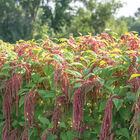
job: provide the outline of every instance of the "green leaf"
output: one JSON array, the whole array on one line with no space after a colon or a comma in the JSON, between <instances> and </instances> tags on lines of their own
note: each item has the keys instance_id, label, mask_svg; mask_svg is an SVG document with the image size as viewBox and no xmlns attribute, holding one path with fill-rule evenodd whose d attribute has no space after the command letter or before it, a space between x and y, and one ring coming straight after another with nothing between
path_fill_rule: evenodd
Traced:
<instances>
[{"instance_id":1,"label":"green leaf","mask_svg":"<svg viewBox=\"0 0 140 140\"><path fill-rule=\"evenodd\" d=\"M28 133L28 134L29 140L32 135L34 131L33 130L29 130Z\"/></svg>"},{"instance_id":2,"label":"green leaf","mask_svg":"<svg viewBox=\"0 0 140 140\"><path fill-rule=\"evenodd\" d=\"M44 82L49 78L46 77L40 77L39 82Z\"/></svg>"},{"instance_id":3,"label":"green leaf","mask_svg":"<svg viewBox=\"0 0 140 140\"><path fill-rule=\"evenodd\" d=\"M34 89L36 86L36 84L32 82L31 83L27 83L25 87L27 88Z\"/></svg>"},{"instance_id":4,"label":"green leaf","mask_svg":"<svg viewBox=\"0 0 140 140\"><path fill-rule=\"evenodd\" d=\"M31 60L35 59L33 57L29 57L26 62L30 63L31 61Z\"/></svg>"},{"instance_id":5,"label":"green leaf","mask_svg":"<svg viewBox=\"0 0 140 140\"><path fill-rule=\"evenodd\" d=\"M22 89L18 91L17 95L22 95L20 94L24 95L21 93L26 93L30 90L28 89Z\"/></svg>"},{"instance_id":6,"label":"green leaf","mask_svg":"<svg viewBox=\"0 0 140 140\"><path fill-rule=\"evenodd\" d=\"M102 87L104 84L104 79L99 78L98 80Z\"/></svg>"},{"instance_id":7,"label":"green leaf","mask_svg":"<svg viewBox=\"0 0 140 140\"><path fill-rule=\"evenodd\" d=\"M66 134L67 133L61 132L60 137L62 140L69 140Z\"/></svg>"},{"instance_id":8,"label":"green leaf","mask_svg":"<svg viewBox=\"0 0 140 140\"><path fill-rule=\"evenodd\" d=\"M65 70L65 72L72 75L76 77L82 77L82 76L79 72L71 70Z\"/></svg>"},{"instance_id":9,"label":"green leaf","mask_svg":"<svg viewBox=\"0 0 140 140\"><path fill-rule=\"evenodd\" d=\"M107 98L105 101L104 99L100 105L99 111L101 111L105 110L106 105L107 101Z\"/></svg>"},{"instance_id":10,"label":"green leaf","mask_svg":"<svg viewBox=\"0 0 140 140\"><path fill-rule=\"evenodd\" d=\"M40 51L38 49L34 49L32 50L34 55L35 55Z\"/></svg>"},{"instance_id":11,"label":"green leaf","mask_svg":"<svg viewBox=\"0 0 140 140\"><path fill-rule=\"evenodd\" d=\"M78 62L75 62L68 65L73 65L78 67L79 68L80 67L81 68L85 66L83 64Z\"/></svg>"},{"instance_id":12,"label":"green leaf","mask_svg":"<svg viewBox=\"0 0 140 140\"><path fill-rule=\"evenodd\" d=\"M66 132L68 140L72 140L73 138L73 132L72 131L68 131Z\"/></svg>"},{"instance_id":13,"label":"green leaf","mask_svg":"<svg viewBox=\"0 0 140 140\"><path fill-rule=\"evenodd\" d=\"M128 101L135 101L136 99L135 93L129 92L127 92L127 96L126 97Z\"/></svg>"},{"instance_id":14,"label":"green leaf","mask_svg":"<svg viewBox=\"0 0 140 140\"><path fill-rule=\"evenodd\" d=\"M48 129L51 129L52 128L54 123L52 121L49 125Z\"/></svg>"},{"instance_id":15,"label":"green leaf","mask_svg":"<svg viewBox=\"0 0 140 140\"><path fill-rule=\"evenodd\" d=\"M19 121L15 120L12 122L12 126L15 127L18 125L18 122Z\"/></svg>"},{"instance_id":16,"label":"green leaf","mask_svg":"<svg viewBox=\"0 0 140 140\"><path fill-rule=\"evenodd\" d=\"M90 78L88 77L95 75L92 73L90 73L83 78L85 79Z\"/></svg>"},{"instance_id":17,"label":"green leaf","mask_svg":"<svg viewBox=\"0 0 140 140\"><path fill-rule=\"evenodd\" d=\"M24 103L25 96L22 96L19 101L19 107L21 107Z\"/></svg>"},{"instance_id":18,"label":"green leaf","mask_svg":"<svg viewBox=\"0 0 140 140\"><path fill-rule=\"evenodd\" d=\"M109 80L105 83L105 86L110 86L116 81L120 79L118 78L113 78Z\"/></svg>"},{"instance_id":19,"label":"green leaf","mask_svg":"<svg viewBox=\"0 0 140 140\"><path fill-rule=\"evenodd\" d=\"M127 128L121 128L120 130L116 131L116 134L119 135L123 136L129 139L130 135L129 137L129 132Z\"/></svg>"},{"instance_id":20,"label":"green leaf","mask_svg":"<svg viewBox=\"0 0 140 140\"><path fill-rule=\"evenodd\" d=\"M0 73L0 77L7 76L7 77L11 75L6 71L7 72L2 72Z\"/></svg>"},{"instance_id":21,"label":"green leaf","mask_svg":"<svg viewBox=\"0 0 140 140\"><path fill-rule=\"evenodd\" d=\"M62 121L59 125L60 127L65 128L66 128L66 124L63 122Z\"/></svg>"},{"instance_id":22,"label":"green leaf","mask_svg":"<svg viewBox=\"0 0 140 140\"><path fill-rule=\"evenodd\" d=\"M113 101L117 109L117 112L119 110L122 105L124 101L123 99L119 99L115 98L114 100L113 98Z\"/></svg>"},{"instance_id":23,"label":"green leaf","mask_svg":"<svg viewBox=\"0 0 140 140\"><path fill-rule=\"evenodd\" d=\"M40 117L38 118L42 124L48 124L49 126L50 123L48 119L44 117Z\"/></svg>"},{"instance_id":24,"label":"green leaf","mask_svg":"<svg viewBox=\"0 0 140 140\"><path fill-rule=\"evenodd\" d=\"M63 52L63 55L64 55L65 59L72 59L73 58L73 54L71 52L65 52L65 51ZM63 49L64 50L64 49ZM67 50L66 51L67 51Z\"/></svg>"},{"instance_id":25,"label":"green leaf","mask_svg":"<svg viewBox=\"0 0 140 140\"><path fill-rule=\"evenodd\" d=\"M21 73L21 74L25 73L25 69L23 68L19 68L15 70L14 73Z\"/></svg>"},{"instance_id":26,"label":"green leaf","mask_svg":"<svg viewBox=\"0 0 140 140\"><path fill-rule=\"evenodd\" d=\"M81 83L75 83L74 88L78 88L83 86L82 85Z\"/></svg>"},{"instance_id":27,"label":"green leaf","mask_svg":"<svg viewBox=\"0 0 140 140\"><path fill-rule=\"evenodd\" d=\"M93 73L96 75L100 75L102 73L102 69L100 67L96 67L93 69Z\"/></svg>"},{"instance_id":28,"label":"green leaf","mask_svg":"<svg viewBox=\"0 0 140 140\"><path fill-rule=\"evenodd\" d=\"M42 98L42 99L49 98L55 98L56 96L56 95L55 91L50 91L52 90L48 91L50 90L37 90L39 94Z\"/></svg>"},{"instance_id":29,"label":"green leaf","mask_svg":"<svg viewBox=\"0 0 140 140\"><path fill-rule=\"evenodd\" d=\"M0 122L0 127L4 125L4 121L2 122Z\"/></svg>"},{"instance_id":30,"label":"green leaf","mask_svg":"<svg viewBox=\"0 0 140 140\"><path fill-rule=\"evenodd\" d=\"M121 108L119 111L119 113L122 119L126 121L127 120L129 119L130 114L128 113L130 113L127 108Z\"/></svg>"},{"instance_id":31,"label":"green leaf","mask_svg":"<svg viewBox=\"0 0 140 140\"><path fill-rule=\"evenodd\" d=\"M56 140L57 139L57 135L54 135L50 134L47 138L47 140Z\"/></svg>"},{"instance_id":32,"label":"green leaf","mask_svg":"<svg viewBox=\"0 0 140 140\"><path fill-rule=\"evenodd\" d=\"M91 70L91 68L86 68L88 69L84 69L82 70L83 74L83 75L88 74Z\"/></svg>"},{"instance_id":33,"label":"green leaf","mask_svg":"<svg viewBox=\"0 0 140 140\"><path fill-rule=\"evenodd\" d=\"M44 65L43 68L43 72L44 72L46 76L50 76L54 71L54 66L52 65Z\"/></svg>"},{"instance_id":34,"label":"green leaf","mask_svg":"<svg viewBox=\"0 0 140 140\"><path fill-rule=\"evenodd\" d=\"M2 67L2 71L8 70L8 71L12 69L13 69L13 67L9 65L5 64L7 65L5 65Z\"/></svg>"},{"instance_id":35,"label":"green leaf","mask_svg":"<svg viewBox=\"0 0 140 140\"><path fill-rule=\"evenodd\" d=\"M85 130L83 135L84 139L90 139L91 132L87 130Z\"/></svg>"},{"instance_id":36,"label":"green leaf","mask_svg":"<svg viewBox=\"0 0 140 140\"><path fill-rule=\"evenodd\" d=\"M25 126L25 122L19 122L20 127L21 126Z\"/></svg>"},{"instance_id":37,"label":"green leaf","mask_svg":"<svg viewBox=\"0 0 140 140\"><path fill-rule=\"evenodd\" d=\"M37 73L33 73L32 72L31 77L33 81L33 82L37 83L38 82L40 77L40 73L39 72Z\"/></svg>"},{"instance_id":38,"label":"green leaf","mask_svg":"<svg viewBox=\"0 0 140 140\"><path fill-rule=\"evenodd\" d=\"M53 55L53 59L60 63L62 63L64 61L63 57L59 56L61 55L55 54Z\"/></svg>"}]
</instances>

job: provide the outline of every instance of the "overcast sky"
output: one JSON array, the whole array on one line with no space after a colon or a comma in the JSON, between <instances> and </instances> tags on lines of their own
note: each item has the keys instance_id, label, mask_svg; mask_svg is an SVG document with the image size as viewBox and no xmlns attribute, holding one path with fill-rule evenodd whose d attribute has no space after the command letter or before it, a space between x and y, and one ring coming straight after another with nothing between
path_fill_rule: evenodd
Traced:
<instances>
[{"instance_id":1,"label":"overcast sky","mask_svg":"<svg viewBox=\"0 0 140 140\"><path fill-rule=\"evenodd\" d=\"M134 16L134 14L137 10L137 8L140 8L140 0L119 0L124 3L125 3L123 7L123 8L120 9L116 15L116 17L125 16Z\"/></svg>"}]
</instances>

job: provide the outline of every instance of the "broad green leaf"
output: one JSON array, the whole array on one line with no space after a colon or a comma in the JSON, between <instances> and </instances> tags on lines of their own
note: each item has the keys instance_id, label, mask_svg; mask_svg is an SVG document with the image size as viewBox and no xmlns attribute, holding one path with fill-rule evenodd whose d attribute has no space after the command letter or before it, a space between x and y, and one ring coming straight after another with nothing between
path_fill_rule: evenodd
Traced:
<instances>
[{"instance_id":1,"label":"broad green leaf","mask_svg":"<svg viewBox=\"0 0 140 140\"><path fill-rule=\"evenodd\" d=\"M64 61L63 57L59 56L61 55L55 54L53 55L53 59L60 63L62 63Z\"/></svg>"},{"instance_id":2,"label":"broad green leaf","mask_svg":"<svg viewBox=\"0 0 140 140\"><path fill-rule=\"evenodd\" d=\"M66 132L68 140L72 140L73 138L73 132L72 131L68 131Z\"/></svg>"},{"instance_id":3,"label":"broad green leaf","mask_svg":"<svg viewBox=\"0 0 140 140\"><path fill-rule=\"evenodd\" d=\"M31 61L31 60L35 59L33 57L29 57L26 62L30 63Z\"/></svg>"},{"instance_id":4,"label":"broad green leaf","mask_svg":"<svg viewBox=\"0 0 140 140\"><path fill-rule=\"evenodd\" d=\"M85 130L83 135L84 137L84 139L90 139L91 132L87 130Z\"/></svg>"},{"instance_id":5,"label":"broad green leaf","mask_svg":"<svg viewBox=\"0 0 140 140\"><path fill-rule=\"evenodd\" d=\"M43 117L40 117L38 118L42 124L48 124L49 126L50 122L47 118Z\"/></svg>"},{"instance_id":6,"label":"broad green leaf","mask_svg":"<svg viewBox=\"0 0 140 140\"><path fill-rule=\"evenodd\" d=\"M49 78L45 77L40 77L39 81L37 82L44 82Z\"/></svg>"},{"instance_id":7,"label":"broad green leaf","mask_svg":"<svg viewBox=\"0 0 140 140\"><path fill-rule=\"evenodd\" d=\"M19 122L18 124L21 126L25 126L25 122Z\"/></svg>"},{"instance_id":8,"label":"broad green leaf","mask_svg":"<svg viewBox=\"0 0 140 140\"><path fill-rule=\"evenodd\" d=\"M121 129L116 131L116 134L119 135L123 136L129 139L130 138L128 129L126 128L121 128Z\"/></svg>"},{"instance_id":9,"label":"broad green leaf","mask_svg":"<svg viewBox=\"0 0 140 140\"><path fill-rule=\"evenodd\" d=\"M126 97L128 101L136 101L136 98L135 93L131 92L127 92L127 93Z\"/></svg>"},{"instance_id":10,"label":"broad green leaf","mask_svg":"<svg viewBox=\"0 0 140 140\"><path fill-rule=\"evenodd\" d=\"M37 83L38 82L40 77L40 73L39 72L37 73L33 73L32 72L31 77L33 81L33 82Z\"/></svg>"},{"instance_id":11,"label":"broad green leaf","mask_svg":"<svg viewBox=\"0 0 140 140\"><path fill-rule=\"evenodd\" d=\"M88 69L84 69L82 70L83 74L89 74L89 73L91 69L92 68L86 68Z\"/></svg>"},{"instance_id":12,"label":"broad green leaf","mask_svg":"<svg viewBox=\"0 0 140 140\"><path fill-rule=\"evenodd\" d=\"M15 127L18 125L18 122L19 121L15 120L12 122L12 126Z\"/></svg>"},{"instance_id":13,"label":"broad green leaf","mask_svg":"<svg viewBox=\"0 0 140 140\"><path fill-rule=\"evenodd\" d=\"M41 98L42 96L42 99L49 98L55 98L56 96L56 95L55 91L43 90L37 90Z\"/></svg>"},{"instance_id":14,"label":"broad green leaf","mask_svg":"<svg viewBox=\"0 0 140 140\"><path fill-rule=\"evenodd\" d=\"M28 83L24 86L27 88L34 89L36 86L36 84L32 82L30 83Z\"/></svg>"},{"instance_id":15,"label":"broad green leaf","mask_svg":"<svg viewBox=\"0 0 140 140\"><path fill-rule=\"evenodd\" d=\"M75 83L74 88L78 88L83 86L82 85L81 83Z\"/></svg>"},{"instance_id":16,"label":"broad green leaf","mask_svg":"<svg viewBox=\"0 0 140 140\"><path fill-rule=\"evenodd\" d=\"M129 112L127 108L121 108L119 111L119 113L121 117L121 119L126 120L124 121L128 120L131 112Z\"/></svg>"},{"instance_id":17,"label":"broad green leaf","mask_svg":"<svg viewBox=\"0 0 140 140\"><path fill-rule=\"evenodd\" d=\"M14 73L19 73L24 74L25 73L25 69L23 68L19 68L15 70Z\"/></svg>"},{"instance_id":18,"label":"broad green leaf","mask_svg":"<svg viewBox=\"0 0 140 140\"><path fill-rule=\"evenodd\" d=\"M54 135L50 134L47 138L47 140L56 140L57 139L57 135Z\"/></svg>"},{"instance_id":19,"label":"broad green leaf","mask_svg":"<svg viewBox=\"0 0 140 140\"><path fill-rule=\"evenodd\" d=\"M104 84L104 79L99 78L98 80L102 87Z\"/></svg>"},{"instance_id":20,"label":"broad green leaf","mask_svg":"<svg viewBox=\"0 0 140 140\"><path fill-rule=\"evenodd\" d=\"M61 132L60 134L60 138L63 140L69 140L69 139L66 134L65 132Z\"/></svg>"},{"instance_id":21,"label":"broad green leaf","mask_svg":"<svg viewBox=\"0 0 140 140\"><path fill-rule=\"evenodd\" d=\"M2 77L6 76L7 77L11 75L6 71L7 72L2 72L0 73L0 77Z\"/></svg>"},{"instance_id":22,"label":"broad green leaf","mask_svg":"<svg viewBox=\"0 0 140 140\"><path fill-rule=\"evenodd\" d=\"M124 101L125 100L121 99L114 98L113 101L117 109L117 112L119 110L122 105Z\"/></svg>"},{"instance_id":23,"label":"broad green leaf","mask_svg":"<svg viewBox=\"0 0 140 140\"><path fill-rule=\"evenodd\" d=\"M39 49L32 49L34 55L36 55L39 51Z\"/></svg>"},{"instance_id":24,"label":"broad green leaf","mask_svg":"<svg viewBox=\"0 0 140 140\"><path fill-rule=\"evenodd\" d=\"M73 65L81 68L85 66L81 63L75 62L70 64L71 65Z\"/></svg>"},{"instance_id":25,"label":"broad green leaf","mask_svg":"<svg viewBox=\"0 0 140 140\"><path fill-rule=\"evenodd\" d=\"M44 65L43 68L43 72L44 72L46 76L50 76L54 71L54 66L52 65Z\"/></svg>"},{"instance_id":26,"label":"broad green leaf","mask_svg":"<svg viewBox=\"0 0 140 140\"><path fill-rule=\"evenodd\" d=\"M9 65L4 65L6 66L2 67L2 71L8 70L8 71L12 69L13 69L13 67Z\"/></svg>"},{"instance_id":27,"label":"broad green leaf","mask_svg":"<svg viewBox=\"0 0 140 140\"><path fill-rule=\"evenodd\" d=\"M63 54L66 60L67 59L72 59L73 58L73 54L70 52L65 51L67 52L65 52L64 50Z\"/></svg>"},{"instance_id":28,"label":"broad green leaf","mask_svg":"<svg viewBox=\"0 0 140 140\"><path fill-rule=\"evenodd\" d=\"M53 124L55 123L51 122L48 127L48 129L52 129L53 128Z\"/></svg>"},{"instance_id":29,"label":"broad green leaf","mask_svg":"<svg viewBox=\"0 0 140 140\"><path fill-rule=\"evenodd\" d=\"M71 70L65 70L65 72L72 75L76 77L82 77L82 76L79 72Z\"/></svg>"},{"instance_id":30,"label":"broad green leaf","mask_svg":"<svg viewBox=\"0 0 140 140\"><path fill-rule=\"evenodd\" d=\"M29 129L28 134L29 140L30 138L34 132L34 130L30 130Z\"/></svg>"},{"instance_id":31,"label":"broad green leaf","mask_svg":"<svg viewBox=\"0 0 140 140\"><path fill-rule=\"evenodd\" d=\"M113 78L109 80L105 83L105 86L110 86L116 81L120 79L118 78Z\"/></svg>"},{"instance_id":32,"label":"broad green leaf","mask_svg":"<svg viewBox=\"0 0 140 140\"><path fill-rule=\"evenodd\" d=\"M19 101L19 107L21 107L24 103L25 96L22 96Z\"/></svg>"},{"instance_id":33,"label":"broad green leaf","mask_svg":"<svg viewBox=\"0 0 140 140\"><path fill-rule=\"evenodd\" d=\"M104 111L106 106L107 100L108 99L104 100L103 100L100 105L99 111Z\"/></svg>"},{"instance_id":34,"label":"broad green leaf","mask_svg":"<svg viewBox=\"0 0 140 140\"><path fill-rule=\"evenodd\" d=\"M96 67L93 69L93 73L96 75L100 75L102 73L102 69L100 67Z\"/></svg>"},{"instance_id":35,"label":"broad green leaf","mask_svg":"<svg viewBox=\"0 0 140 140\"><path fill-rule=\"evenodd\" d=\"M95 75L92 73L90 73L83 78L85 79L90 78L88 77Z\"/></svg>"},{"instance_id":36,"label":"broad green leaf","mask_svg":"<svg viewBox=\"0 0 140 140\"><path fill-rule=\"evenodd\" d=\"M63 122L62 121L59 125L60 127L65 128L66 128L66 124Z\"/></svg>"},{"instance_id":37,"label":"broad green leaf","mask_svg":"<svg viewBox=\"0 0 140 140\"><path fill-rule=\"evenodd\" d=\"M22 93L26 93L30 90L28 89L22 89L18 91L17 95L21 95Z\"/></svg>"}]
</instances>

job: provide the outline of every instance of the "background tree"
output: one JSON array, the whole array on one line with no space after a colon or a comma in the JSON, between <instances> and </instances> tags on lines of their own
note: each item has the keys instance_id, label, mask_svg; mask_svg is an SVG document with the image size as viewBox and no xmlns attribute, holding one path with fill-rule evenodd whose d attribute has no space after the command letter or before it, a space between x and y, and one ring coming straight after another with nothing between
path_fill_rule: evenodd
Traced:
<instances>
[{"instance_id":1,"label":"background tree","mask_svg":"<svg viewBox=\"0 0 140 140\"><path fill-rule=\"evenodd\" d=\"M114 15L116 12L122 5L120 2L113 0L104 1L96 0L11 0L1 0L0 3L0 39L13 43L20 39L27 40L34 38L37 39L46 38L46 36L53 37L63 37L63 36L67 37L72 32L74 36L78 36L80 32L84 35L89 32L95 34L103 32L107 26L111 20L111 19L115 19L114 20L114 30L116 25L115 24L119 24L124 26L126 21L121 22L121 21L116 22ZM75 7L72 5L77 1L79 6L80 2L83 6ZM118 27L118 33L120 30Z\"/></svg>"},{"instance_id":2,"label":"background tree","mask_svg":"<svg viewBox=\"0 0 140 140\"><path fill-rule=\"evenodd\" d=\"M139 9L138 7L137 12L135 12L135 17L140 18L140 7Z\"/></svg>"},{"instance_id":3,"label":"background tree","mask_svg":"<svg viewBox=\"0 0 140 140\"><path fill-rule=\"evenodd\" d=\"M79 32L83 34L83 35L89 33L87 32L91 32L95 34L103 32L106 26L106 22L115 14L116 10L122 6L120 2L117 2L113 0L105 2L100 2L96 0L82 0L84 7L83 8L79 8L76 14L74 19L73 20L70 28L70 32L73 32L76 36Z\"/></svg>"},{"instance_id":4,"label":"background tree","mask_svg":"<svg viewBox=\"0 0 140 140\"><path fill-rule=\"evenodd\" d=\"M112 32L118 33L118 35L120 35L124 33L128 32L128 27L127 23L124 19L120 18L116 19L113 17L109 19L106 23L106 30L108 30Z\"/></svg>"},{"instance_id":5,"label":"background tree","mask_svg":"<svg viewBox=\"0 0 140 140\"><path fill-rule=\"evenodd\" d=\"M37 13L40 5L41 0L5 0L1 0L0 3L0 38L5 41L14 42L20 39L26 39L24 40L31 39L32 39L33 31L33 23L35 22Z\"/></svg>"}]
</instances>

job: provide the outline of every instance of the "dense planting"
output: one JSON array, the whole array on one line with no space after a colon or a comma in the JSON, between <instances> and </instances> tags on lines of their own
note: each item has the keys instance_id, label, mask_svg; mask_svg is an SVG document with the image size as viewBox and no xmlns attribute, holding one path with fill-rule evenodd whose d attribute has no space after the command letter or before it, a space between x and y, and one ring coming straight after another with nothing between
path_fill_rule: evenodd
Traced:
<instances>
[{"instance_id":1,"label":"dense planting","mask_svg":"<svg viewBox=\"0 0 140 140\"><path fill-rule=\"evenodd\" d=\"M50 40L42 41L38 42L32 41L25 42L21 41L16 44L17 45L5 47L6 44L1 42L0 47L0 134L3 140L29 140L53 140L57 139L64 140L128 140L139 140L140 110L140 38L130 33L125 34L118 38L113 35L103 33L99 36L83 36L75 38L55 40L57 44Z\"/></svg>"}]
</instances>

